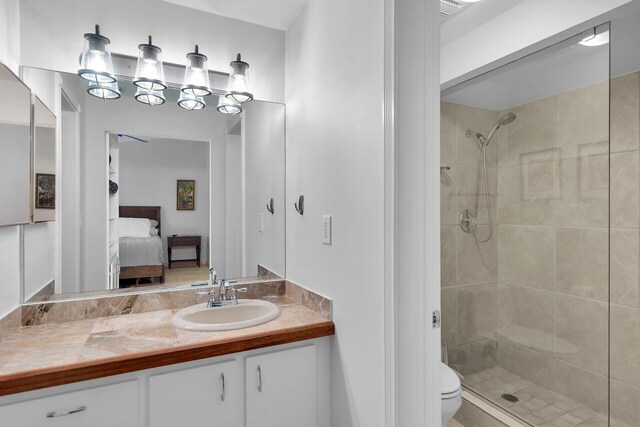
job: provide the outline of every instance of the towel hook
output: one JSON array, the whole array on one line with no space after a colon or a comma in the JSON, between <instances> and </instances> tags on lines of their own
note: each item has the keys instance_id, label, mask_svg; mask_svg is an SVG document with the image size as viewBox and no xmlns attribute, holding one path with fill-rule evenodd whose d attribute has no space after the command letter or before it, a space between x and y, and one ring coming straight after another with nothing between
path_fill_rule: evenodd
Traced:
<instances>
[{"instance_id":1,"label":"towel hook","mask_svg":"<svg viewBox=\"0 0 640 427\"><path fill-rule=\"evenodd\" d=\"M301 215L305 214L304 213L304 195L300 195L299 197L299 201L296 203L294 203L294 206L297 212Z\"/></svg>"},{"instance_id":2,"label":"towel hook","mask_svg":"<svg viewBox=\"0 0 640 427\"><path fill-rule=\"evenodd\" d=\"M267 210L272 214L274 214L274 200L272 197L269 202L266 206L267 206Z\"/></svg>"}]
</instances>

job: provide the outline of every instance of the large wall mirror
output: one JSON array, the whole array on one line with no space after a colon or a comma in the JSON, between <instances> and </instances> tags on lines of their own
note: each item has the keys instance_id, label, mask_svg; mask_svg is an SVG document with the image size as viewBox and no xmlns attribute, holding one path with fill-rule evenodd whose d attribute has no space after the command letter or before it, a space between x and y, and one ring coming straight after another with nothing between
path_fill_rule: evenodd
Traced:
<instances>
[{"instance_id":1,"label":"large wall mirror","mask_svg":"<svg viewBox=\"0 0 640 427\"><path fill-rule=\"evenodd\" d=\"M285 277L285 218L284 213L285 169L285 107L281 104L257 101L247 102L241 115L225 115L216 111L217 95L206 97L207 108L189 111L178 107L179 89L170 87L164 91L166 101L163 105L149 106L136 101L134 85L125 78L119 77L120 100L103 100L89 94L84 80L73 74L24 68L32 74L50 74L45 80L54 82L60 111L60 169L51 179L57 182L60 193L53 219L44 208L42 221L56 220L58 230L50 258L55 260L55 283L38 281L38 286L25 287L23 295L26 303L74 298L106 293L133 292L196 286L208 282L210 269L215 269L219 277L242 281L275 279ZM43 154L42 172L34 170L34 179L47 183L48 141L51 136L45 119L36 119L35 134L36 138L35 155ZM37 239L25 239L25 262L40 255Z\"/></svg>"},{"instance_id":2,"label":"large wall mirror","mask_svg":"<svg viewBox=\"0 0 640 427\"><path fill-rule=\"evenodd\" d=\"M0 180L1 184L0 189L0 226L30 223L31 210L30 205L30 184L31 164L30 160L31 132L31 91L4 65L0 64L0 116Z\"/></svg>"}]
</instances>

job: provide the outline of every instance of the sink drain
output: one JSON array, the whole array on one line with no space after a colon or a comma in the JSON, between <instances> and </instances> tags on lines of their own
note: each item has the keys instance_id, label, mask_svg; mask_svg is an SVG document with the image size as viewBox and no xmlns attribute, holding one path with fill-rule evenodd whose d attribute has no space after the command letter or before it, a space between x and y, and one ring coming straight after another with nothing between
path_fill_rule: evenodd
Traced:
<instances>
[{"instance_id":1,"label":"sink drain","mask_svg":"<svg viewBox=\"0 0 640 427\"><path fill-rule=\"evenodd\" d=\"M514 403L519 402L519 398L514 395L505 393L501 395L501 398L509 402Z\"/></svg>"}]
</instances>

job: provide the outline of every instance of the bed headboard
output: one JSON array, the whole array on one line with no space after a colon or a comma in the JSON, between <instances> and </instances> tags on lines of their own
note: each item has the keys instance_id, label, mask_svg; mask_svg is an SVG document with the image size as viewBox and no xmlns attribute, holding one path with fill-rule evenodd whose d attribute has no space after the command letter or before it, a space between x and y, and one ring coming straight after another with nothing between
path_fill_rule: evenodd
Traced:
<instances>
[{"instance_id":1,"label":"bed headboard","mask_svg":"<svg viewBox=\"0 0 640 427\"><path fill-rule=\"evenodd\" d=\"M159 236L161 236L161 207L157 206L119 206L119 216L129 218L146 218L157 221L158 225L157 227Z\"/></svg>"}]
</instances>

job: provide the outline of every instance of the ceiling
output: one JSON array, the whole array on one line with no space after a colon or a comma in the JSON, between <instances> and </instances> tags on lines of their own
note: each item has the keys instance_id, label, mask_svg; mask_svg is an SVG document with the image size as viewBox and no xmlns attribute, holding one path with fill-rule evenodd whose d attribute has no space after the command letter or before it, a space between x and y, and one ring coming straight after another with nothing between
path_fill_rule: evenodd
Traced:
<instances>
[{"instance_id":1,"label":"ceiling","mask_svg":"<svg viewBox=\"0 0 640 427\"><path fill-rule=\"evenodd\" d=\"M593 20L598 23L611 22L611 44L598 47L587 47L572 43L561 43L507 65L445 90L442 94L442 99L448 102L499 111L549 96L565 92L598 82L640 70L640 52L637 47L640 36L640 1L633 1ZM446 21L443 26L466 18L474 12L475 6Z\"/></svg>"},{"instance_id":2,"label":"ceiling","mask_svg":"<svg viewBox=\"0 0 640 427\"><path fill-rule=\"evenodd\" d=\"M308 2L308 0L235 0L231 1L227 0L165 0L163 1L209 13L214 14L244 21L280 30L286 30Z\"/></svg>"},{"instance_id":3,"label":"ceiling","mask_svg":"<svg viewBox=\"0 0 640 427\"><path fill-rule=\"evenodd\" d=\"M445 45L463 35L477 28L525 0L484 0L470 4L460 12L442 22L441 27L441 45Z\"/></svg>"}]
</instances>

